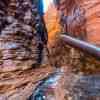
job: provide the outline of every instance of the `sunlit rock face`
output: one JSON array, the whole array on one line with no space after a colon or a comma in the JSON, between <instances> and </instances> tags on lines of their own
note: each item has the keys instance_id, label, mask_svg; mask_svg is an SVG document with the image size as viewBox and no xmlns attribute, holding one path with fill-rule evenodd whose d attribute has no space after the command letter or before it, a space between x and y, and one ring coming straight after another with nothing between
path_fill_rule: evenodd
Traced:
<instances>
[{"instance_id":1,"label":"sunlit rock face","mask_svg":"<svg viewBox=\"0 0 100 100\"><path fill-rule=\"evenodd\" d=\"M80 55L77 53L79 52L74 52L74 51L70 46L66 46L66 44L61 40L60 39L60 34L65 31L65 25L63 25L63 23L61 13L63 13L63 11L60 11L59 5L57 5L58 3L55 4L54 0L52 3L51 1L53 0L48 0L48 2L44 2L45 9L44 12L44 18L46 26L48 33L48 43L49 57L50 63L55 67L59 67L73 63L73 60L71 60L75 58L75 62L73 65L75 64L76 65L78 61L76 61L77 58L80 58L76 56ZM68 27L70 27L70 31L73 31L71 27L71 22L69 22L70 26ZM73 35L78 37L79 36L78 33L74 33L77 35ZM66 23L68 22L64 21L65 24L68 24ZM65 11L67 8L66 6ZM73 25L76 27L78 26ZM66 4L66 3L67 2L63 3ZM61 0L60 2L62 2ZM82 37L81 35L80 37Z\"/></svg>"},{"instance_id":2,"label":"sunlit rock face","mask_svg":"<svg viewBox=\"0 0 100 100\"><path fill-rule=\"evenodd\" d=\"M59 95L66 93L65 96L65 98L63 98L64 96L61 98L58 96L57 100L96 100L100 99L99 87L100 83L99 78L100 80L100 60L96 60L96 59L87 54L84 54L76 49L72 48L68 46L62 41L59 38L59 34L53 34L54 40L58 40L55 42L53 42L50 44L54 45L49 48L51 56L51 61L54 65L55 66L59 67L60 66L64 66L68 68L68 70L70 70L72 71L68 74L70 75L64 74L63 82L59 83L61 85L66 79L67 81L63 84L65 85L64 90L63 92L63 86L59 87L60 86L56 86L54 90L53 90L51 94L48 92L46 92L48 97L51 96L50 100L53 97L54 100L56 100L56 93L61 94ZM98 33L100 31L95 29L98 29L93 27L95 27L94 24L91 23L90 25L86 23L90 23L90 19L97 23L99 28L99 21L94 19L98 17L96 16L92 18L95 18L93 19L92 19L88 16L85 16L89 14L88 11L90 11L90 16L92 16L92 11L90 10L92 5L92 3L94 3L94 8L98 5L99 5L99 1L98 0L93 2L90 1L84 0L86 1L77 1L77 2L74 0L60 0L60 2L58 6L57 6L59 13L60 22L61 24L59 25L62 25L63 31L68 32L71 36L87 41L96 45L100 42L97 38L100 38ZM91 32L87 31L90 29L90 30L94 29L97 31L97 33L94 32L93 34L98 34L93 40L94 36L92 38L91 36ZM50 91L51 88L47 88L43 87L42 90L41 97L47 98L46 97L46 95L44 95L44 90ZM88 9L86 11L85 7L87 6L90 6L90 8ZM71 77L71 72L75 74ZM58 88L59 92L55 89ZM76 75L78 78L78 79L74 76ZM41 92L39 91L38 91L37 94ZM97 3L97 5L95 5L96 1ZM93 28L91 29L90 26L93 26L91 27ZM39 86L38 89L41 89ZM49 81L49 77L47 80ZM43 85L42 83L41 88ZM46 87L49 87L49 83L48 86ZM51 95L52 93L53 95L53 96ZM71 66L66 66L69 65ZM60 92L62 91L63 93ZM99 10L98 8L97 10ZM66 73L68 73L67 71ZM72 87L71 85L72 83ZM62 90L60 90L61 88ZM55 90L55 94L54 92ZM51 39L52 41L52 38ZM80 73L82 74L79 74Z\"/></svg>"},{"instance_id":3,"label":"sunlit rock face","mask_svg":"<svg viewBox=\"0 0 100 100\"><path fill-rule=\"evenodd\" d=\"M48 44L49 56L49 60L52 66L56 67L58 66L62 66L68 63L66 62L68 61L64 61L69 57L67 56L65 60L64 57L66 56L64 56L66 53L64 43L62 41L61 42L59 38L61 31L62 33L62 28L60 23L60 19L59 10L58 12L56 5L55 7L55 2L53 1L54 2L50 2L50 0L48 0L49 4L47 8L45 13L44 14L44 18L46 26L48 33L48 42L47 46ZM66 50L68 50L67 47ZM45 4L46 6L46 3Z\"/></svg>"},{"instance_id":4,"label":"sunlit rock face","mask_svg":"<svg viewBox=\"0 0 100 100\"><path fill-rule=\"evenodd\" d=\"M58 12L53 0L48 0L47 4L45 1L44 4L44 18L46 26L48 33L48 46L50 46L50 47L54 45L56 41L56 37L58 36L61 31L61 26L59 22L60 22L59 13L60 12Z\"/></svg>"},{"instance_id":5,"label":"sunlit rock face","mask_svg":"<svg viewBox=\"0 0 100 100\"><path fill-rule=\"evenodd\" d=\"M48 32L48 42L49 54L50 62L55 66L63 66L68 64L72 66L74 71L78 72L83 71L86 73L99 73L100 71L100 62L94 58L93 58L87 54L83 54L82 52L68 46L64 42L60 40L60 34L61 32L65 32L70 33L67 35L69 35L94 44L95 45L99 45L99 36L94 34L98 34L99 30L96 29L94 24L86 24L91 22L90 21L90 20L97 24L99 28L99 19L96 13L100 9L98 9L95 11L91 12L91 10L89 9L94 9L99 5L99 1L98 0L93 2L84 0L86 1L70 0L58 0L58 1L55 5L54 1L53 3L49 3L48 8L46 11L44 16L46 25ZM93 30L97 31L92 34L91 33L92 31L89 32L88 30ZM95 37L93 36L90 35L95 35ZM91 17L95 15L95 17ZM93 12L94 14L94 15L92 14ZM92 26L92 28L89 27ZM91 6L94 5L96 6ZM90 13L87 12L89 12L90 10ZM90 8L88 8L89 6ZM94 38L96 39L93 39ZM92 67L89 67L90 66Z\"/></svg>"},{"instance_id":6,"label":"sunlit rock face","mask_svg":"<svg viewBox=\"0 0 100 100\"><path fill-rule=\"evenodd\" d=\"M87 38L88 41L96 45L100 46L100 32L99 34L100 28L99 29L100 24L100 14L99 16L100 8L99 10L100 6L100 1L98 0L93 1L89 0L88 1L86 0L81 0L80 2L80 6L85 10L86 26ZM79 3L79 0L77 0L78 1Z\"/></svg>"},{"instance_id":7,"label":"sunlit rock face","mask_svg":"<svg viewBox=\"0 0 100 100\"><path fill-rule=\"evenodd\" d=\"M72 36L93 44L99 46L100 39L99 32L99 15L98 17L99 12L99 8L100 4L98 0L94 1L88 0L90 1L84 0L59 0L59 2L56 6L59 12L60 18L60 24L62 27L62 29L63 31L68 33L68 35ZM54 47L52 49L52 56L56 58L57 59L67 59L66 61L64 60L56 60L56 62L60 62L57 64L61 63L61 65L66 64L70 64L73 68L73 70L77 72L82 72L80 71L91 74L94 73L99 73L100 71L100 61L98 60L97 60L89 55L79 51L76 49L71 48L58 39L59 42L56 42ZM55 55L53 56L53 54L57 54ZM68 47L70 49L67 49ZM60 46L57 46L58 45ZM67 53L66 51L67 50ZM63 52L60 52L61 51Z\"/></svg>"},{"instance_id":8,"label":"sunlit rock face","mask_svg":"<svg viewBox=\"0 0 100 100\"><path fill-rule=\"evenodd\" d=\"M84 39L87 41L96 45L100 45L100 38L99 34L100 28L99 30L100 22L100 18L99 14L100 10L99 11L100 5L100 1L98 0L93 1L89 0L88 1L86 0L59 0L59 3L58 8L61 12L61 14L62 18L61 16L62 23L65 27L64 26L65 30L66 31L73 35L74 36Z\"/></svg>"},{"instance_id":9,"label":"sunlit rock face","mask_svg":"<svg viewBox=\"0 0 100 100\"><path fill-rule=\"evenodd\" d=\"M47 32L45 31L44 33L45 28L44 30L43 27L42 22L37 10L36 5L32 5L32 3L31 1L17 0L10 0L9 3L6 1L0 1L0 14L1 22L0 26L1 31L0 36L0 72L4 71L8 71L15 70L31 68L33 66L39 64L41 59L40 56L42 52L43 48L44 40L46 43L45 39L47 38L46 35L44 36L43 34ZM32 8L33 6L33 10Z\"/></svg>"},{"instance_id":10,"label":"sunlit rock face","mask_svg":"<svg viewBox=\"0 0 100 100\"><path fill-rule=\"evenodd\" d=\"M61 16L60 22L63 27L63 29L66 33L67 32L72 36L77 37L81 39L85 38L86 31L85 26L86 19L85 18L85 12L83 8L81 6L80 8L79 2L77 2L74 0L66 0L68 1L64 0L59 0L59 2L57 6L58 9L60 13L60 18Z\"/></svg>"}]
</instances>

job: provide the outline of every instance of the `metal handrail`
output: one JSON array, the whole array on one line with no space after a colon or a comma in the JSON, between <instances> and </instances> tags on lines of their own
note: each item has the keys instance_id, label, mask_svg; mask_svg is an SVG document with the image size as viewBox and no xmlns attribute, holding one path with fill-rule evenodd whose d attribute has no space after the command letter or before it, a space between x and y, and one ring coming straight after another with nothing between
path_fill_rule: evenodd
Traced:
<instances>
[{"instance_id":1,"label":"metal handrail","mask_svg":"<svg viewBox=\"0 0 100 100\"><path fill-rule=\"evenodd\" d=\"M63 33L60 37L65 43L75 48L77 48L82 51L91 55L94 57L95 57L100 60L100 47L98 47L92 44L86 42L72 37L67 35L63 35Z\"/></svg>"}]
</instances>

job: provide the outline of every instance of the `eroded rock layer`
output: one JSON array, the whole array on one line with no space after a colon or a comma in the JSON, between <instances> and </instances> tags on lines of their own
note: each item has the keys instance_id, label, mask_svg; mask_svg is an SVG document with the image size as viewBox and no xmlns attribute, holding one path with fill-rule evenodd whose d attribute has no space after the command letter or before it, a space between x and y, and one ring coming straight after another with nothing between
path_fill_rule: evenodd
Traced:
<instances>
[{"instance_id":1,"label":"eroded rock layer","mask_svg":"<svg viewBox=\"0 0 100 100\"><path fill-rule=\"evenodd\" d=\"M33 89L35 88L39 81L40 80L44 77L46 77L49 73L47 72L52 72L52 69L49 65L47 68L45 64L45 63L49 63L45 60L47 60L44 56L43 58L44 55L47 56L46 49L47 38L47 34L43 21L38 12L36 4L30 0L0 0L0 100L25 100L30 96ZM46 67L43 66L41 64L44 64L45 66ZM42 68L40 68L40 64L42 66ZM39 69L34 69L37 68Z\"/></svg>"},{"instance_id":2,"label":"eroded rock layer","mask_svg":"<svg viewBox=\"0 0 100 100\"><path fill-rule=\"evenodd\" d=\"M82 1L76 0L59 0L59 4L58 2L57 7L60 17L60 25L62 26L62 30L63 32L67 32L69 34L66 34L85 41L93 44L98 46L99 48L100 43L99 28L98 28L100 25L99 20L100 22L100 17L98 16L99 12L99 11L98 7L100 6L100 2L97 0L92 2L91 0L87 1L88 0L80 0ZM55 36L57 41L53 43L53 45L50 50L51 52L51 60L60 66L66 64L70 64L73 68L74 71L81 72L81 71L87 73L99 73L100 71L100 62L99 58L98 60L92 57L91 56L71 47L67 46L66 43L65 43L59 39L59 38L60 33L57 38L55 34ZM55 57L55 58L53 61L52 59ZM62 60L65 59L67 60Z\"/></svg>"},{"instance_id":3,"label":"eroded rock layer","mask_svg":"<svg viewBox=\"0 0 100 100\"><path fill-rule=\"evenodd\" d=\"M8 4L7 1L0 0L0 13L1 23L0 28L1 26L0 41L0 72L4 71L8 71L15 70L31 68L33 64L33 66L39 64L41 59L40 56L42 52L43 48L43 44L47 44L46 43L47 36L43 34L46 34L45 28L43 27L42 20L39 15L37 10L37 6L32 4L31 0L10 0ZM33 6L33 10L32 8Z\"/></svg>"}]
</instances>

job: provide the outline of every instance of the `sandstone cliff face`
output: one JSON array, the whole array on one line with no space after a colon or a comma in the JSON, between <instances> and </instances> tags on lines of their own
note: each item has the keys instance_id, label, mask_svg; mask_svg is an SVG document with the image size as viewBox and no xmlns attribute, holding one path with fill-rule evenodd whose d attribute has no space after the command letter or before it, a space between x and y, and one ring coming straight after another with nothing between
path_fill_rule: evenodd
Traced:
<instances>
[{"instance_id":1,"label":"sandstone cliff face","mask_svg":"<svg viewBox=\"0 0 100 100\"><path fill-rule=\"evenodd\" d=\"M37 5L33 5L33 11L32 8L32 2L30 1L11 0L10 0L8 4L7 3L6 5L7 1L1 1L1 5L0 9L1 13L1 24L0 45L0 72L4 71L20 70L18 69L22 70L25 69L30 68L35 65L39 64L41 58L40 57L41 54L43 49L43 46L47 40L47 35L43 35L48 33L45 32L47 31L43 31L46 29L43 29L42 20L37 12L37 8L35 6ZM2 7L3 6L5 7Z\"/></svg>"},{"instance_id":2,"label":"sandstone cliff face","mask_svg":"<svg viewBox=\"0 0 100 100\"><path fill-rule=\"evenodd\" d=\"M100 6L100 2L98 0L93 2L90 0L91 1L83 0L84 1L80 0L81 1L75 0L59 0L57 7L60 17L59 16L60 22L61 27L62 25L62 31L70 33L68 35L78 38L85 41L93 44L99 46L100 44L99 28L98 27L100 26L99 19L100 21L98 14L99 14L99 10L98 7ZM94 58L87 54L85 54L81 52L76 49L70 48L72 47L66 46L66 44L62 42L64 41L60 41L59 36L55 39L59 38L57 39L59 40L55 42L57 43L53 43L54 45L51 50L52 53L51 54L52 58L56 57L55 62L59 64L57 65L60 66L64 64L70 64L73 68L73 70L75 70L79 72L84 71L82 72L89 73L99 73L100 71L100 61ZM68 60L63 60L66 59ZM56 35L55 36L56 38Z\"/></svg>"},{"instance_id":3,"label":"sandstone cliff face","mask_svg":"<svg viewBox=\"0 0 100 100\"><path fill-rule=\"evenodd\" d=\"M82 72L85 74L93 75L96 74L100 74L100 61L97 60L89 55L83 53L71 47L66 45L63 41L61 41L59 37L60 33L65 31L71 33L68 35L70 35L83 40L88 41L94 44L99 46L100 39L99 34L99 16L98 14L100 5L99 0L92 1L90 0L78 0L60 0L60 5L57 6L57 8L53 5L51 5L44 17L48 33L48 45L47 43L49 54L49 60L51 65L44 66L40 65L40 69L37 65L41 62L39 61L43 58L40 57L44 55L47 56L46 51L46 43L47 41L46 30L39 30L40 28L41 23L40 19L41 19L37 11L36 5L32 6L32 2L29 0L11 0L9 1L5 0L1 0L0 3L0 27L1 31L0 38L0 99L3 100L26 100L32 93L35 88L39 83L40 81L51 74L55 68L53 67L57 67L59 68L64 69L63 76L61 73L61 77L58 81L57 85L53 91L55 96L57 100L71 100L70 96L66 94L68 91L70 84L74 82L73 81L77 79L75 76L76 72L78 76L79 77L78 73ZM43 38L39 37L43 35ZM32 69L33 66L36 69ZM42 23L42 27L44 27L43 25ZM48 64L48 61L44 61L47 62ZM93 12L91 10L92 8ZM41 34L44 33L46 34ZM80 79L79 80L81 83ZM87 85L87 80L86 83ZM67 87L66 85L67 82ZM52 90L51 93L52 95ZM63 97L66 96L65 98Z\"/></svg>"},{"instance_id":4,"label":"sandstone cliff face","mask_svg":"<svg viewBox=\"0 0 100 100\"><path fill-rule=\"evenodd\" d=\"M38 80L42 79L43 77L47 76L48 72L50 72L52 71L52 67L51 69L48 65L48 70L43 67L44 70L40 69L36 71L32 69L35 68L40 67L41 62L42 64L43 55L45 55L46 49L45 50L47 41L47 33L41 18L37 10L37 7L35 3L32 4L31 0L0 0L0 99L3 100L16 100L16 99L20 100L24 100L32 93L30 92L38 82ZM49 62L43 62L44 65ZM43 71L45 72L40 72ZM39 79L38 77L39 75ZM26 93L26 97L25 95Z\"/></svg>"},{"instance_id":5,"label":"sandstone cliff face","mask_svg":"<svg viewBox=\"0 0 100 100\"><path fill-rule=\"evenodd\" d=\"M0 42L1 60L0 58L1 62L0 71L6 71L17 70L21 68L23 68L32 65L33 62L32 62L30 58L28 60L29 54L30 56L32 53L31 51L31 54L30 54L30 51L29 53L30 48L27 46L29 45L33 45L29 42L31 42L33 37L32 36L33 32L32 31L32 27L28 24L30 23L32 18L31 15L32 17L32 12L30 12L31 5L26 1L26 5L22 3L22 5L20 2L12 0L8 3L8 7L7 8L5 4L6 13L4 17L5 19L5 23L2 24L6 25L1 29ZM24 13L23 12L22 7L24 7L23 9L26 9L28 7L27 11L28 12ZM25 61L24 58L27 59L28 62ZM21 60L23 60L23 62L26 62L22 64ZM28 14L28 16L24 16L27 14ZM4 3L2 0L1 3ZM2 9L1 10L2 12ZM30 62L30 65L29 64Z\"/></svg>"},{"instance_id":6,"label":"sandstone cliff face","mask_svg":"<svg viewBox=\"0 0 100 100\"><path fill-rule=\"evenodd\" d=\"M100 10L99 9L100 5L100 1L98 0L93 1L89 0L88 1L86 0L60 0L59 3L58 8L61 12L62 19L63 23L65 26L65 31L66 31L74 35L75 36L83 38L87 41L88 41L96 45L100 45L100 40L99 31L100 21L99 23L100 18L99 14Z\"/></svg>"}]
</instances>

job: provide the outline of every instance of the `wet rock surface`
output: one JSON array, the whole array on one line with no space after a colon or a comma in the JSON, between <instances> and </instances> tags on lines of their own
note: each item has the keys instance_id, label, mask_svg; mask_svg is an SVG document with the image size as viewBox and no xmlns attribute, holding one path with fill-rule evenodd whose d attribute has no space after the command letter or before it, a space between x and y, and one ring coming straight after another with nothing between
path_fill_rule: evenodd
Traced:
<instances>
[{"instance_id":1,"label":"wet rock surface","mask_svg":"<svg viewBox=\"0 0 100 100\"><path fill-rule=\"evenodd\" d=\"M30 96L29 100L53 100L51 99L56 100L57 99L55 95L55 92L58 92L53 90L56 88L57 84L59 84L59 82L58 82L62 76L63 74L64 73L60 71L62 70L56 70L56 71L49 75L49 76L42 80L41 81L40 83L33 92L34 93Z\"/></svg>"},{"instance_id":2,"label":"wet rock surface","mask_svg":"<svg viewBox=\"0 0 100 100\"><path fill-rule=\"evenodd\" d=\"M54 73L49 75L50 76L42 80L38 86L37 86L33 92L33 93L29 99L27 100L99 100L100 98L100 75L76 75L72 73L63 73L65 72L60 70L55 72Z\"/></svg>"},{"instance_id":3,"label":"wet rock surface","mask_svg":"<svg viewBox=\"0 0 100 100\"><path fill-rule=\"evenodd\" d=\"M100 95L100 75L86 75L88 76L83 75L83 77L82 75L78 81L77 80L75 87L74 85L74 89L75 93L77 93L84 97L84 95L87 97L91 96L96 97L96 96L99 97Z\"/></svg>"}]
</instances>

